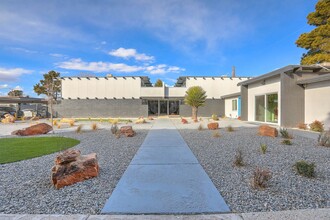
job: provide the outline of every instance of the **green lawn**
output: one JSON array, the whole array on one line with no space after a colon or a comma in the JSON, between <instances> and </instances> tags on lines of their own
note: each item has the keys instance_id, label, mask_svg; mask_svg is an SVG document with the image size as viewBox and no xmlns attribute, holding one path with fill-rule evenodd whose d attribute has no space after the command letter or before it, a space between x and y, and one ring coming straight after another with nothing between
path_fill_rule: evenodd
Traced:
<instances>
[{"instance_id":1,"label":"green lawn","mask_svg":"<svg viewBox=\"0 0 330 220\"><path fill-rule=\"evenodd\" d=\"M29 138L0 138L0 164L8 163L37 157L49 154L70 148L80 143L80 141L71 138L57 137L31 137Z\"/></svg>"}]
</instances>

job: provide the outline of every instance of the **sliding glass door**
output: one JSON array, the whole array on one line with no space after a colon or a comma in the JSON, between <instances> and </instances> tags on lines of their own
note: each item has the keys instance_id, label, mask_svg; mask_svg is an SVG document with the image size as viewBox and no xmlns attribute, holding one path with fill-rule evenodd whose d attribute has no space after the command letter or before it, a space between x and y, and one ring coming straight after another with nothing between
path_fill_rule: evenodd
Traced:
<instances>
[{"instance_id":1,"label":"sliding glass door","mask_svg":"<svg viewBox=\"0 0 330 220\"><path fill-rule=\"evenodd\" d=\"M255 121L266 122L274 123L278 123L278 95L277 93L275 94L271 94L256 96L255 99Z\"/></svg>"}]
</instances>

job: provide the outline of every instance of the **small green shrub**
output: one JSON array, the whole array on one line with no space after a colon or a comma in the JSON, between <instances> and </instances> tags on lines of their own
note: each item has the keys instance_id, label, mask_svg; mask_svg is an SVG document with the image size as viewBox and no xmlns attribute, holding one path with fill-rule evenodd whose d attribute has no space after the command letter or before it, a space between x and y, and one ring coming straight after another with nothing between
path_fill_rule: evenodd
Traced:
<instances>
[{"instance_id":1,"label":"small green shrub","mask_svg":"<svg viewBox=\"0 0 330 220\"><path fill-rule=\"evenodd\" d=\"M290 134L289 133L287 130L288 129L282 128L280 128L280 133L282 138L291 139L294 137Z\"/></svg>"},{"instance_id":2,"label":"small green shrub","mask_svg":"<svg viewBox=\"0 0 330 220\"><path fill-rule=\"evenodd\" d=\"M326 131L328 132L323 132L319 135L318 140L319 145L321 146L330 147L330 131Z\"/></svg>"},{"instance_id":3,"label":"small green shrub","mask_svg":"<svg viewBox=\"0 0 330 220\"><path fill-rule=\"evenodd\" d=\"M284 139L281 143L281 144L286 145L292 145L292 142L288 139Z\"/></svg>"},{"instance_id":4,"label":"small green shrub","mask_svg":"<svg viewBox=\"0 0 330 220\"><path fill-rule=\"evenodd\" d=\"M117 132L118 130L118 128L117 124L112 124L111 128L111 132L114 136Z\"/></svg>"},{"instance_id":5,"label":"small green shrub","mask_svg":"<svg viewBox=\"0 0 330 220\"><path fill-rule=\"evenodd\" d=\"M317 120L313 121L310 125L309 123L310 130L318 132L323 132L324 130L324 124L321 122Z\"/></svg>"},{"instance_id":6,"label":"small green shrub","mask_svg":"<svg viewBox=\"0 0 330 220\"><path fill-rule=\"evenodd\" d=\"M313 163L309 163L303 160L296 162L294 166L298 174L303 176L311 178L315 176L315 164Z\"/></svg>"},{"instance_id":7,"label":"small green shrub","mask_svg":"<svg viewBox=\"0 0 330 220\"><path fill-rule=\"evenodd\" d=\"M263 155L264 154L265 154L267 150L267 148L268 148L266 144L260 144L260 149Z\"/></svg>"},{"instance_id":8,"label":"small green shrub","mask_svg":"<svg viewBox=\"0 0 330 220\"><path fill-rule=\"evenodd\" d=\"M216 114L212 114L211 118L213 119L211 120L218 121L219 120L218 116Z\"/></svg>"},{"instance_id":9,"label":"small green shrub","mask_svg":"<svg viewBox=\"0 0 330 220\"><path fill-rule=\"evenodd\" d=\"M271 172L267 169L262 169L258 167L257 166L253 173L252 182L252 187L256 189L257 188L264 188L266 187L268 182L272 177L272 176Z\"/></svg>"},{"instance_id":10,"label":"small green shrub","mask_svg":"<svg viewBox=\"0 0 330 220\"><path fill-rule=\"evenodd\" d=\"M234 166L240 167L244 166L244 162L243 155L241 151L242 150L237 149L239 150L236 150L236 153L234 159L234 163L233 161Z\"/></svg>"},{"instance_id":11,"label":"small green shrub","mask_svg":"<svg viewBox=\"0 0 330 220\"><path fill-rule=\"evenodd\" d=\"M230 125L226 127L227 131L229 132L233 132L234 130L234 128Z\"/></svg>"}]
</instances>

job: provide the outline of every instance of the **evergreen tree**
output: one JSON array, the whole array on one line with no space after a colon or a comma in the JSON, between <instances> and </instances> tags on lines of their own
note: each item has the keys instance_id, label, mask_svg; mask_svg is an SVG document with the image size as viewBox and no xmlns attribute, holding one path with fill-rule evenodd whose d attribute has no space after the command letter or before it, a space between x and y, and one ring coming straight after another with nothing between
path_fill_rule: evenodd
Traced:
<instances>
[{"instance_id":1,"label":"evergreen tree","mask_svg":"<svg viewBox=\"0 0 330 220\"><path fill-rule=\"evenodd\" d=\"M10 90L12 91L8 92L8 96L16 97L20 97L23 96L23 91L21 90L13 89L15 90Z\"/></svg>"},{"instance_id":2,"label":"evergreen tree","mask_svg":"<svg viewBox=\"0 0 330 220\"><path fill-rule=\"evenodd\" d=\"M163 85L163 83L159 78L154 85L154 87L162 87Z\"/></svg>"}]
</instances>

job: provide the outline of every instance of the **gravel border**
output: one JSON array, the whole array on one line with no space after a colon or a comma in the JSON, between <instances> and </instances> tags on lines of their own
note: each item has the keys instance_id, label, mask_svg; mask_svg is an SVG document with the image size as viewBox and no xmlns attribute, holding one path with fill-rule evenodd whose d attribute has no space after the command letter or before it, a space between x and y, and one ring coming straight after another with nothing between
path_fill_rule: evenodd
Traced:
<instances>
[{"instance_id":1,"label":"gravel border","mask_svg":"<svg viewBox=\"0 0 330 220\"><path fill-rule=\"evenodd\" d=\"M212 137L213 131L205 130L199 131L196 129L183 129L181 125L180 133L187 143L233 212L272 211L287 210L309 208L323 208L330 207L330 148L320 147L316 145L316 140L298 136L294 136L293 145L289 146L280 144L282 138L278 138L262 137L257 135L257 128L235 128L235 132L227 132L225 128L218 130L221 136L220 138L216 138ZM256 166L270 169L273 176L269 183L269 187L263 190L256 190L251 188L250 181L253 172ZM316 163L316 178L311 179L297 175L293 168L293 164L297 161L301 159ZM238 148L242 150L244 156L245 166L241 168L233 167L234 156ZM268 151L263 156L260 152L260 143L268 144Z\"/></svg>"},{"instance_id":2,"label":"gravel border","mask_svg":"<svg viewBox=\"0 0 330 220\"><path fill-rule=\"evenodd\" d=\"M73 148L80 150L82 154L97 152L98 160L100 167L100 172L98 177L57 190L50 184L50 174L56 153L28 160L0 165L0 213L31 214L99 214L104 205L135 154L147 135L148 130L138 129L136 136L130 138L122 137L117 139L107 130L87 131L80 134L72 132L63 133L54 135L75 138L82 142Z\"/></svg>"}]
</instances>

